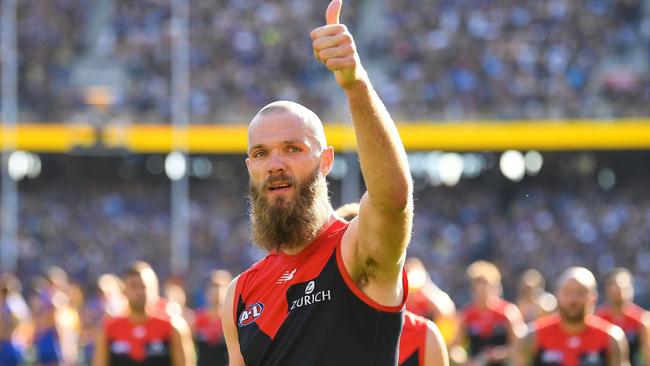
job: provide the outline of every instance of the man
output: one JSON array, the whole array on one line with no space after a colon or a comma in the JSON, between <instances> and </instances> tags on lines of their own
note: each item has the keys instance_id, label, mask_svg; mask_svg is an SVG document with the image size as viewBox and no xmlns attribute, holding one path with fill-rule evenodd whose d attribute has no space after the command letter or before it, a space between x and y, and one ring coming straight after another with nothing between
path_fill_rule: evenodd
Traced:
<instances>
[{"instance_id":1,"label":"man","mask_svg":"<svg viewBox=\"0 0 650 366\"><path fill-rule=\"evenodd\" d=\"M441 289L431 280L430 276L421 260L416 257L408 257L405 263L405 268L409 281L409 297L406 304L406 309L413 313L432 320L438 327L444 339L448 341L452 341L455 335L457 326L456 311L456 306L448 294Z\"/></svg>"},{"instance_id":2,"label":"man","mask_svg":"<svg viewBox=\"0 0 650 366\"><path fill-rule=\"evenodd\" d=\"M234 280L228 289L223 320L230 365L395 365L407 286L403 270L404 257L412 225L412 184L405 151L395 125L371 84L360 62L352 37L345 26L337 23L343 2L332 0L326 12L327 24L311 32L315 57L333 72L337 82L347 96L356 135L361 168L368 189L361 200L359 216L348 223L335 217L327 195L326 175L331 171L334 158L333 148L327 146L321 122L313 112L295 103L277 102L264 107L250 123L247 167L249 172L252 232L254 243L270 252L268 256Z\"/></svg>"},{"instance_id":3,"label":"man","mask_svg":"<svg viewBox=\"0 0 650 366\"><path fill-rule=\"evenodd\" d=\"M545 290L546 281L540 272L534 269L528 269L522 275L519 283L517 303L516 303L526 323L531 322L554 311L557 305L557 301L554 296Z\"/></svg>"},{"instance_id":4,"label":"man","mask_svg":"<svg viewBox=\"0 0 650 366\"><path fill-rule=\"evenodd\" d=\"M18 278L9 273L2 273L0 276L0 365L5 366L18 366L24 363L23 353L24 343L21 345L21 338L26 338L24 332L29 326L30 318L30 314L28 306L21 294L20 290L22 286Z\"/></svg>"},{"instance_id":5,"label":"man","mask_svg":"<svg viewBox=\"0 0 650 366\"><path fill-rule=\"evenodd\" d=\"M156 299L152 299L152 286L156 285L157 278L152 268L146 262L136 262L126 272L123 278L126 296L129 306L127 315L109 319L105 323L104 327L97 338L92 366L154 365L163 366L191 366L196 364L192 340L187 325L180 316L169 317L154 308Z\"/></svg>"},{"instance_id":6,"label":"man","mask_svg":"<svg viewBox=\"0 0 650 366\"><path fill-rule=\"evenodd\" d=\"M399 366L449 366L449 360L445 343L437 325L430 320L407 310L405 313L405 319L400 339L399 350ZM359 215L359 203L348 203L336 209L336 214L348 221L350 221ZM408 267L410 258L406 260L407 276L409 276L409 286L411 285L410 274Z\"/></svg>"},{"instance_id":7,"label":"man","mask_svg":"<svg viewBox=\"0 0 650 366\"><path fill-rule=\"evenodd\" d=\"M222 270L216 270L211 274L206 291L206 306L202 309L196 311L194 330L195 338L198 351L198 366L223 366L227 365L227 351L222 328L222 320L220 315L223 305L228 284L232 280L232 276L228 271Z\"/></svg>"},{"instance_id":8,"label":"man","mask_svg":"<svg viewBox=\"0 0 650 366\"><path fill-rule=\"evenodd\" d=\"M650 365L650 340L648 336L648 331L650 328L650 313L633 303L634 293L633 277L627 269L621 268L617 268L608 276L606 288L606 296L607 304L597 310L596 315L623 329L629 344L630 361L633 366L642 365Z\"/></svg>"},{"instance_id":9,"label":"man","mask_svg":"<svg viewBox=\"0 0 650 366\"><path fill-rule=\"evenodd\" d=\"M519 344L516 360L516 366L523 366L532 365L539 366L629 366L627 344L623 331L618 327L592 314L597 298L597 288L595 278L591 272L583 267L571 267L561 275L557 285L558 313L546 316L536 321L530 332Z\"/></svg>"},{"instance_id":10,"label":"man","mask_svg":"<svg viewBox=\"0 0 650 366\"><path fill-rule=\"evenodd\" d=\"M502 299L501 274L495 265L490 262L480 260L473 263L466 270L472 286L473 302L462 311L459 329L454 344L453 356L465 354L459 348L462 343L467 344L467 351L468 355L466 360L456 359L456 363L468 365L482 365L497 366L506 365L513 353L516 342L525 335L526 329L521 314L515 305Z\"/></svg>"}]
</instances>

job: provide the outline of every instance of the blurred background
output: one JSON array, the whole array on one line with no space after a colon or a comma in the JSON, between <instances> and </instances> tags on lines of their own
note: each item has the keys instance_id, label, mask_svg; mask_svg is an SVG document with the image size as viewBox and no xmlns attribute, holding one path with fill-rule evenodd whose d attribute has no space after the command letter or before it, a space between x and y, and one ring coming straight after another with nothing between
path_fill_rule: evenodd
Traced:
<instances>
[{"instance_id":1,"label":"blurred background","mask_svg":"<svg viewBox=\"0 0 650 366\"><path fill-rule=\"evenodd\" d=\"M61 267L84 294L91 294L100 274L118 272L138 258L150 262L162 280L183 284L190 306L203 305L205 284L212 270L222 268L237 274L265 255L250 244L245 159L247 123L261 106L278 99L294 100L311 108L325 121L328 138L338 153L329 184L333 206L358 200L363 190L346 101L328 71L313 59L309 31L323 23L328 0L94 0L2 0L2 178L1 271L14 273L22 283L22 294L29 297L38 287L35 280L53 266ZM347 0L341 17L351 30L371 79L399 126L408 152L415 184L415 225L409 254L421 258L434 282L460 306L471 300L465 267L478 258L493 261L502 273L505 298L515 299L519 276L528 268L538 269L552 283L560 272L573 264L590 268L600 280L615 267L627 267L636 277L636 302L650 307L650 89L650 0Z\"/></svg>"}]
</instances>

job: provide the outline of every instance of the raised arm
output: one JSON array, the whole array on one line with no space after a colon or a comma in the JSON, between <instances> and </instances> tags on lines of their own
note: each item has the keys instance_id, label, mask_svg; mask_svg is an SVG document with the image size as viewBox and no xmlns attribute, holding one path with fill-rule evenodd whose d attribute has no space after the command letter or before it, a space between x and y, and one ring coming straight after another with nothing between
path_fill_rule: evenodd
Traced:
<instances>
[{"instance_id":1,"label":"raised arm","mask_svg":"<svg viewBox=\"0 0 650 366\"><path fill-rule=\"evenodd\" d=\"M339 24L339 16L342 4L341 0L332 0L326 12L327 25L316 29L311 33L315 56L333 72L340 87L345 91L349 104L356 136L361 169L367 189L360 203L359 217L352 221L343 241L343 257L346 267L352 278L367 295L383 305L397 305L401 300L401 273L405 251L410 237L413 210L412 193L412 183L405 150L394 122L371 84L367 74L362 66L352 37L345 25Z\"/></svg>"},{"instance_id":2,"label":"raised arm","mask_svg":"<svg viewBox=\"0 0 650 366\"><path fill-rule=\"evenodd\" d=\"M234 311L233 309L234 305L234 296L238 278L233 279L227 290L224 302L221 312L222 325L228 352L229 366L244 366L245 364L239 346L238 335L236 326L233 315Z\"/></svg>"}]
</instances>

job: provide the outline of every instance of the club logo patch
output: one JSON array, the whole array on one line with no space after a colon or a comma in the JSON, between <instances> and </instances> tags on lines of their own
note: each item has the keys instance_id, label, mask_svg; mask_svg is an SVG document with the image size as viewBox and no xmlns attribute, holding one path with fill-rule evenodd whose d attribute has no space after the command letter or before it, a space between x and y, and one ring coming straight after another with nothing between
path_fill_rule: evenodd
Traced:
<instances>
[{"instance_id":1,"label":"club logo patch","mask_svg":"<svg viewBox=\"0 0 650 366\"><path fill-rule=\"evenodd\" d=\"M264 305L260 301L255 303L247 306L240 314L238 322L238 327L243 327L249 325L253 323L261 316L264 309Z\"/></svg>"}]
</instances>

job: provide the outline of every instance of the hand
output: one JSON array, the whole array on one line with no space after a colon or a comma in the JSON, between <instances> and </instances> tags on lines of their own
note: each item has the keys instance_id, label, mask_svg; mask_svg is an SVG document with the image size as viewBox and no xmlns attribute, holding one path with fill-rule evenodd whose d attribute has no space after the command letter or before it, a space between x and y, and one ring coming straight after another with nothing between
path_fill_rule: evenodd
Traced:
<instances>
[{"instance_id":1,"label":"hand","mask_svg":"<svg viewBox=\"0 0 650 366\"><path fill-rule=\"evenodd\" d=\"M363 80L367 77L365 71L362 67L360 61L353 38L345 25L339 23L339 19L342 6L342 0L332 0L327 9L326 14L326 19L327 25L317 28L311 32L311 36L313 43L313 48L316 59L326 65L328 69L334 73L337 82L343 89L347 89L353 86L357 82Z\"/></svg>"}]
</instances>

